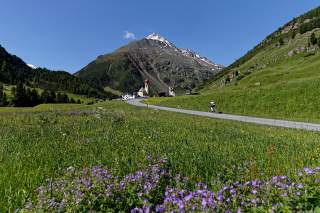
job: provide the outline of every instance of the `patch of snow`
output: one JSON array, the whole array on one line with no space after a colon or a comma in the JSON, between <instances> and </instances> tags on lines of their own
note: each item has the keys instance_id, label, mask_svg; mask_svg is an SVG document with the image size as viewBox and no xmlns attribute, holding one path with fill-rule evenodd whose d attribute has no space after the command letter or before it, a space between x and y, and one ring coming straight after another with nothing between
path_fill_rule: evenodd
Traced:
<instances>
[{"instance_id":1,"label":"patch of snow","mask_svg":"<svg viewBox=\"0 0 320 213\"><path fill-rule=\"evenodd\" d=\"M34 69L38 69L37 68L35 65L31 64L27 64L30 68Z\"/></svg>"},{"instance_id":2,"label":"patch of snow","mask_svg":"<svg viewBox=\"0 0 320 213\"><path fill-rule=\"evenodd\" d=\"M187 57L193 58L195 60L202 64L205 63L206 65L210 65L212 68L213 66L212 70L216 70L224 68L223 67L223 66L216 64L212 62L208 59L205 57L199 56L201 55L195 52L190 49L177 48L174 44L169 41L164 37L156 33L153 33L146 37L146 39L151 40L155 40L161 42L165 47L169 47L174 49L174 51ZM160 48L162 48L161 46Z\"/></svg>"},{"instance_id":3,"label":"patch of snow","mask_svg":"<svg viewBox=\"0 0 320 213\"><path fill-rule=\"evenodd\" d=\"M221 67L216 64L212 62L208 59L199 55L199 54L189 49L180 49L181 53L185 56L187 56L192 58L200 62L203 62L209 65L213 66L217 68L219 68Z\"/></svg>"},{"instance_id":4,"label":"patch of snow","mask_svg":"<svg viewBox=\"0 0 320 213\"><path fill-rule=\"evenodd\" d=\"M174 45L165 38L162 36L156 33L152 33L152 34L146 37L146 39L150 40L154 40L159 41L163 43L167 46L172 47L174 47Z\"/></svg>"}]
</instances>

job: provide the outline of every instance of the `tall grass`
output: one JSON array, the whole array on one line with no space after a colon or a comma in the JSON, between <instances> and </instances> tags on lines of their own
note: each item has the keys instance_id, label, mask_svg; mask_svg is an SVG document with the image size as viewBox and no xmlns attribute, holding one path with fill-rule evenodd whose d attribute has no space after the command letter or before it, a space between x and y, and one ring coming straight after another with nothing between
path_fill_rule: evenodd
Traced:
<instances>
[{"instance_id":1,"label":"tall grass","mask_svg":"<svg viewBox=\"0 0 320 213\"><path fill-rule=\"evenodd\" d=\"M23 206L26 196L33 196L36 187L44 184L46 179L58 177L70 166L81 168L97 165L104 165L114 170L116 175L122 176L135 171L143 166L147 165L146 156L151 155L155 156L159 155L168 158L172 170L189 177L194 182L204 181L213 189L217 189L225 183L241 180L251 180L255 178L265 179L274 175L294 174L299 167L320 165L320 152L319 137L317 133L267 127L222 121L153 110L141 109L118 102L108 102L101 104L62 112L56 111L47 112L7 113L0 116L0 211L11 210ZM50 108L49 104L44 108Z\"/></svg>"}]
</instances>

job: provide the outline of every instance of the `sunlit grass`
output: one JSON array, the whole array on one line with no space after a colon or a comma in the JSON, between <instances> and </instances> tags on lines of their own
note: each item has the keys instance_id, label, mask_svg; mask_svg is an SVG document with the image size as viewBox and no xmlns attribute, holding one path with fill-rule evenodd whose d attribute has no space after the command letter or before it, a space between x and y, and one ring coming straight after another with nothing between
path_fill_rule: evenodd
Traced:
<instances>
[{"instance_id":1,"label":"sunlit grass","mask_svg":"<svg viewBox=\"0 0 320 213\"><path fill-rule=\"evenodd\" d=\"M32 194L37 186L43 185L47 177L58 177L70 166L81 168L94 165L105 165L113 169L120 176L134 171L142 166L146 165L146 156L151 155L155 156L160 155L167 158L173 171L178 171L195 182L204 181L215 190L226 182L232 182L238 180L250 180L256 178L264 179L276 175L284 174L289 175L295 173L298 168L319 165L320 156L319 133L282 129L216 120L154 110L136 108L116 101L89 106L81 105L42 105L25 113L6 113L0 116L0 209L4 210L9 208L12 210L23 205L25 196ZM64 112L60 113L61 108Z\"/></svg>"}]
</instances>

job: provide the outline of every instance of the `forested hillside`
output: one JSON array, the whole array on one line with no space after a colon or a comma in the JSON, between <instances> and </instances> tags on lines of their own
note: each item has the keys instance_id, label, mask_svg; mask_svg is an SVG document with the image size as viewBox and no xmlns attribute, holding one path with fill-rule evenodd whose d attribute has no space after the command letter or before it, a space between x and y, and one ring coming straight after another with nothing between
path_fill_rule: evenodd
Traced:
<instances>
[{"instance_id":1,"label":"forested hillside","mask_svg":"<svg viewBox=\"0 0 320 213\"><path fill-rule=\"evenodd\" d=\"M89 97L100 98L104 99L107 98L111 98L115 97L115 96L106 92L101 88L91 85L85 81L76 77L72 75L67 72L61 71L51 71L45 68L41 68L33 69L26 64L23 60L18 57L14 55L9 54L1 45L0 47L0 93L0 99L6 97L6 101L1 101L2 105L8 102L7 94L4 93L3 86L2 84L11 85L15 85L15 88L19 87L25 88L26 92L24 94L26 95L29 87L29 89L33 88L33 95L37 94L37 89L45 90L45 93L55 93L55 96L61 93L61 92L82 95ZM27 93L31 96L31 92ZM65 99L64 97L59 100ZM39 93L38 96L42 96ZM36 103L33 100L32 103ZM23 106L20 103L19 106ZM33 104L27 104L30 105L35 105Z\"/></svg>"}]
</instances>

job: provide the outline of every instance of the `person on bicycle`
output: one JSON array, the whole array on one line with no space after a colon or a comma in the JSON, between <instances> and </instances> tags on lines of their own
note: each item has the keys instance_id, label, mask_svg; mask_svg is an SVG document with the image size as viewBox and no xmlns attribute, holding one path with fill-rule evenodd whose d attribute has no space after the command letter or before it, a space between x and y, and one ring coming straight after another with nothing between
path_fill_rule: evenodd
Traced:
<instances>
[{"instance_id":1,"label":"person on bicycle","mask_svg":"<svg viewBox=\"0 0 320 213\"><path fill-rule=\"evenodd\" d=\"M211 112L215 112L215 109L216 105L214 101L210 101L209 105L210 111Z\"/></svg>"}]
</instances>

